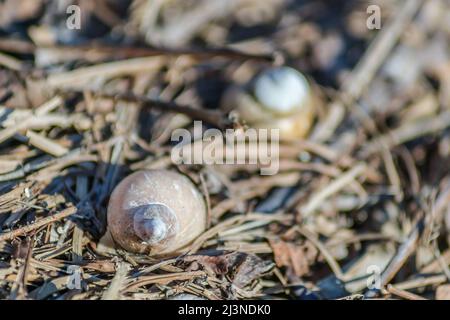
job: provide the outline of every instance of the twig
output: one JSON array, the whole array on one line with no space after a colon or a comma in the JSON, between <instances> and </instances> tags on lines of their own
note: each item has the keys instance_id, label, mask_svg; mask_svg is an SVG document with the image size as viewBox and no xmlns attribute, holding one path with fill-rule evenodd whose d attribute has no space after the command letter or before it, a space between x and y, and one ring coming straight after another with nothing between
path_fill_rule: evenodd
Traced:
<instances>
[{"instance_id":1,"label":"twig","mask_svg":"<svg viewBox=\"0 0 450 320\"><path fill-rule=\"evenodd\" d=\"M15 282L11 288L10 299L14 300L21 299L25 299L27 294L26 289L27 281L27 277L29 272L32 253L34 245L34 237L35 236L25 239L25 243L26 249L24 253L23 250L20 254L24 254L24 256L19 257L18 262L22 264L17 275ZM20 246L23 244L21 243L18 245Z\"/></svg>"},{"instance_id":2,"label":"twig","mask_svg":"<svg viewBox=\"0 0 450 320\"><path fill-rule=\"evenodd\" d=\"M418 295L400 289L390 284L387 287L387 291L392 294L396 295L402 298L409 300L428 300Z\"/></svg>"},{"instance_id":3,"label":"twig","mask_svg":"<svg viewBox=\"0 0 450 320\"><path fill-rule=\"evenodd\" d=\"M22 68L22 62L19 60L11 56L4 54L0 52L0 65L15 71L20 71Z\"/></svg>"},{"instance_id":4,"label":"twig","mask_svg":"<svg viewBox=\"0 0 450 320\"><path fill-rule=\"evenodd\" d=\"M293 229L297 231L311 242L321 253L325 259L336 277L337 278L343 281L345 280L345 276L340 267L332 255L328 250L326 246L321 243L310 231L304 228L300 228L299 226L295 226Z\"/></svg>"},{"instance_id":5,"label":"twig","mask_svg":"<svg viewBox=\"0 0 450 320\"><path fill-rule=\"evenodd\" d=\"M102 300L119 300L121 296L120 293L124 284L125 283L127 274L130 268L130 265L122 261L118 263L116 273L109 286L107 290L103 293Z\"/></svg>"},{"instance_id":6,"label":"twig","mask_svg":"<svg viewBox=\"0 0 450 320\"><path fill-rule=\"evenodd\" d=\"M31 54L35 51L35 46L30 42L23 40L6 38L2 37L0 39L0 51L23 54Z\"/></svg>"},{"instance_id":7,"label":"twig","mask_svg":"<svg viewBox=\"0 0 450 320\"><path fill-rule=\"evenodd\" d=\"M111 93L99 91L90 91L94 94L99 97L122 101L137 103L146 108L154 108L162 111L171 112L182 113L190 117L195 120L201 120L222 129L229 127L231 123L222 112L200 109L178 104L172 101L163 101L146 97L147 96L136 95L132 93Z\"/></svg>"},{"instance_id":8,"label":"twig","mask_svg":"<svg viewBox=\"0 0 450 320\"><path fill-rule=\"evenodd\" d=\"M366 145L362 152L365 157L367 157L375 153L380 151L380 145L386 145L389 149L421 137L436 133L450 127L450 111L445 111L435 117L426 119L411 123L409 122L377 138L373 141Z\"/></svg>"},{"instance_id":9,"label":"twig","mask_svg":"<svg viewBox=\"0 0 450 320\"><path fill-rule=\"evenodd\" d=\"M52 88L77 87L82 87L90 83L93 78L99 78L107 79L124 75L155 71L161 67L165 61L165 57L149 57L147 58L138 58L101 64L93 66L81 68L72 71L61 73L57 73L50 75L47 79L46 84Z\"/></svg>"},{"instance_id":10,"label":"twig","mask_svg":"<svg viewBox=\"0 0 450 320\"><path fill-rule=\"evenodd\" d=\"M286 220L286 217L274 214L270 215L260 214L249 214L245 216L240 215L230 218L216 225L208 230L202 234L189 246L188 251L190 255L198 251L207 240L212 237L216 235L227 228L239 223L243 223L247 221L257 220L276 221L281 221Z\"/></svg>"},{"instance_id":11,"label":"twig","mask_svg":"<svg viewBox=\"0 0 450 320\"><path fill-rule=\"evenodd\" d=\"M222 57L232 59L248 60L248 59L272 62L276 58L272 55L263 54L259 55L246 53L230 48L203 48L202 50L188 49L180 49L149 47L127 46L110 46L97 43L91 43L93 44L74 46L69 45L48 47L42 46L37 50L54 51L60 52L63 56L66 52L70 58L76 52L85 59L89 61L94 62L103 59L111 58L120 59L141 58L159 56L191 56L199 60L208 59L214 57Z\"/></svg>"},{"instance_id":12,"label":"twig","mask_svg":"<svg viewBox=\"0 0 450 320\"><path fill-rule=\"evenodd\" d=\"M65 218L76 213L78 209L75 207L70 207L58 213L48 217L42 219L30 225L25 226L12 231L7 233L0 234L0 242L3 241L13 240L14 238L25 235L31 232L49 224Z\"/></svg>"},{"instance_id":13,"label":"twig","mask_svg":"<svg viewBox=\"0 0 450 320\"><path fill-rule=\"evenodd\" d=\"M400 283L396 283L395 286L397 289L404 290L408 290L412 289L425 287L434 285L438 285L447 281L447 277L446 276L442 274L443 275L438 275L426 277L422 277L415 279L405 281Z\"/></svg>"},{"instance_id":14,"label":"twig","mask_svg":"<svg viewBox=\"0 0 450 320\"><path fill-rule=\"evenodd\" d=\"M389 264L381 276L380 282L382 287L386 286L395 276L410 256L414 251L416 247L423 229L423 218L420 218L413 229L405 242L398 248L397 253L393 260Z\"/></svg>"},{"instance_id":15,"label":"twig","mask_svg":"<svg viewBox=\"0 0 450 320\"><path fill-rule=\"evenodd\" d=\"M29 139L29 144L51 155L58 157L60 157L68 153L69 151L68 149L62 146L56 142L42 135L36 133L30 130L26 131L26 135Z\"/></svg>"},{"instance_id":16,"label":"twig","mask_svg":"<svg viewBox=\"0 0 450 320\"><path fill-rule=\"evenodd\" d=\"M123 293L135 290L140 287L150 284L156 283L167 284L173 281L178 280L187 280L199 277L206 276L206 273L203 271L191 271L193 272L188 272L174 273L162 275L144 276L138 278L137 281L127 287L123 291Z\"/></svg>"},{"instance_id":17,"label":"twig","mask_svg":"<svg viewBox=\"0 0 450 320\"><path fill-rule=\"evenodd\" d=\"M208 229L211 225L212 216L211 207L211 203L210 196L203 173L200 173L199 175L201 186L202 192L205 199L207 210L207 221L206 223Z\"/></svg>"},{"instance_id":18,"label":"twig","mask_svg":"<svg viewBox=\"0 0 450 320\"><path fill-rule=\"evenodd\" d=\"M306 218L319 208L323 201L349 184L366 170L366 166L364 163L360 163L352 169L346 172L332 182L327 186L313 195L306 205L305 205L300 209L301 217Z\"/></svg>"}]
</instances>

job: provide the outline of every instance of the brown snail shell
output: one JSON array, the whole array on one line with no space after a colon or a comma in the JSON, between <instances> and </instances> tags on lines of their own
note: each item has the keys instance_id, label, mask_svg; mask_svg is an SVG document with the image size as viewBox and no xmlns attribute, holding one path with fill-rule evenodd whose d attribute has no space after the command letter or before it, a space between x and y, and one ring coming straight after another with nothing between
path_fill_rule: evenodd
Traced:
<instances>
[{"instance_id":1,"label":"brown snail shell","mask_svg":"<svg viewBox=\"0 0 450 320\"><path fill-rule=\"evenodd\" d=\"M280 129L280 138L288 140L303 138L308 134L312 126L315 114L314 109L315 101L312 90L307 80L301 73L294 69L289 67L278 67L265 70L258 74L246 85L233 85L225 92L221 104L223 109L226 111L236 110L240 118L254 128L265 129Z\"/></svg>"},{"instance_id":2,"label":"brown snail shell","mask_svg":"<svg viewBox=\"0 0 450 320\"><path fill-rule=\"evenodd\" d=\"M120 182L113 192L110 198L107 215L109 231L114 241L121 247L131 252L155 255L164 255L174 253L188 244L204 231L206 227L206 207L203 197L192 182L184 175L166 170L146 170L133 173Z\"/></svg>"}]
</instances>

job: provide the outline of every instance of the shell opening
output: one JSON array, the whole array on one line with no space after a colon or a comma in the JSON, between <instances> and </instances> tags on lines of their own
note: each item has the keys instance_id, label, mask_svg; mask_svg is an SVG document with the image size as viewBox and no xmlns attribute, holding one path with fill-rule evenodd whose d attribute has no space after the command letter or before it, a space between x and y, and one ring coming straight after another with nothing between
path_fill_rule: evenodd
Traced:
<instances>
[{"instance_id":1,"label":"shell opening","mask_svg":"<svg viewBox=\"0 0 450 320\"><path fill-rule=\"evenodd\" d=\"M173 238L178 230L178 226L175 213L167 206L161 203L152 203L147 205L137 208L134 214L133 221L133 227L136 235L144 242L150 245L164 245Z\"/></svg>"}]
</instances>

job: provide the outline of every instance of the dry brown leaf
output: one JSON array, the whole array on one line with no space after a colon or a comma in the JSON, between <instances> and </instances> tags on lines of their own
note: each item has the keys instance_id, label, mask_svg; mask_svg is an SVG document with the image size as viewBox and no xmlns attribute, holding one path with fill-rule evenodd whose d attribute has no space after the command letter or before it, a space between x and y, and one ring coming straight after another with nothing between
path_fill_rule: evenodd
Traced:
<instances>
[{"instance_id":1,"label":"dry brown leaf","mask_svg":"<svg viewBox=\"0 0 450 320\"><path fill-rule=\"evenodd\" d=\"M310 270L309 266L315 261L318 252L316 248L308 242L303 243L305 244L300 245L279 240L271 240L270 244L274 253L275 261L278 267L291 267L296 275L300 277L308 274Z\"/></svg>"},{"instance_id":2,"label":"dry brown leaf","mask_svg":"<svg viewBox=\"0 0 450 320\"><path fill-rule=\"evenodd\" d=\"M436 293L436 299L439 300L450 300L450 284L445 284L438 287Z\"/></svg>"},{"instance_id":3,"label":"dry brown leaf","mask_svg":"<svg viewBox=\"0 0 450 320\"><path fill-rule=\"evenodd\" d=\"M229 275L233 280L233 284L240 288L244 287L271 270L274 265L269 261L265 261L255 255L241 252L234 252L216 256L193 256L187 257L183 260L190 262L193 262L188 270L196 270L200 265L208 272L218 275Z\"/></svg>"},{"instance_id":4,"label":"dry brown leaf","mask_svg":"<svg viewBox=\"0 0 450 320\"><path fill-rule=\"evenodd\" d=\"M239 266L233 280L233 284L239 288L243 288L249 284L254 280L260 277L269 272L273 269L274 265L272 262L263 260L257 256L252 254L245 255L244 260Z\"/></svg>"}]
</instances>

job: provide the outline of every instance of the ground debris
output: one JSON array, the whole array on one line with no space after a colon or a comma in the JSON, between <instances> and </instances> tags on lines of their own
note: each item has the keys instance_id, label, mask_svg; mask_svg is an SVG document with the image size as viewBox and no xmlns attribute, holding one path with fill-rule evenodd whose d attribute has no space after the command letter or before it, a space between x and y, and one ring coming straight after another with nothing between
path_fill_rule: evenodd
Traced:
<instances>
[{"instance_id":1,"label":"ground debris","mask_svg":"<svg viewBox=\"0 0 450 320\"><path fill-rule=\"evenodd\" d=\"M369 1L229 0L122 0L82 1L0 0L0 299L280 299L449 299L450 262L450 3L446 0ZM188 132L191 139L182 148L201 146L201 136L211 128L216 138L231 129L239 133L250 127L236 112L219 107L227 89L235 85L250 91L253 77L260 71L277 66L290 66L306 75L314 93L316 113L310 134L303 139L282 140L273 154L279 158L277 174L261 177L262 163L227 164L177 163L171 157L175 147L173 132ZM175 256L150 256L129 253L116 246L107 229L106 212L111 191L126 175L141 169L171 169L187 175L204 195L208 209L207 230ZM381 7L381 29L368 28L368 5ZM236 142L236 149L256 154L257 141ZM67 6L78 5L84 18L68 20Z\"/></svg>"}]
</instances>

